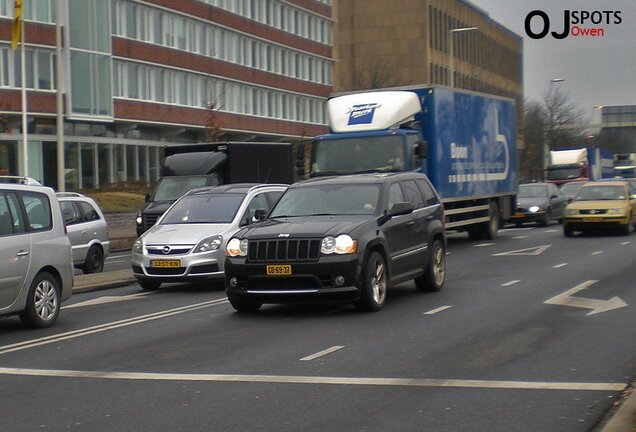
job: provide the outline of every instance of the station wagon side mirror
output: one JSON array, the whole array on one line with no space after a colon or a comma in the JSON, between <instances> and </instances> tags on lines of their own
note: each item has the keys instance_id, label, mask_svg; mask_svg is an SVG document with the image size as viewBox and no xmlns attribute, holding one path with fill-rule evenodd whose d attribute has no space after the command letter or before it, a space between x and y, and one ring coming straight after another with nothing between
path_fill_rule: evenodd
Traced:
<instances>
[{"instance_id":1,"label":"station wagon side mirror","mask_svg":"<svg viewBox=\"0 0 636 432\"><path fill-rule=\"evenodd\" d=\"M414 205L409 202L398 202L393 205L388 211L383 214L379 220L380 225L385 223L393 217L409 214L414 211Z\"/></svg>"},{"instance_id":2,"label":"station wagon side mirror","mask_svg":"<svg viewBox=\"0 0 636 432\"><path fill-rule=\"evenodd\" d=\"M554 194L550 196L550 199L554 199L558 198L558 195L556 194Z\"/></svg>"}]
</instances>

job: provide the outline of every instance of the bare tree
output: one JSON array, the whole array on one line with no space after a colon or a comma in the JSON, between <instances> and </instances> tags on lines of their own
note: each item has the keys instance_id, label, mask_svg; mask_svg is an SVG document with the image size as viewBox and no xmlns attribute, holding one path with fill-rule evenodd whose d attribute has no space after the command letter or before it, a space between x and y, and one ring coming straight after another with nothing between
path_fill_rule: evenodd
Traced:
<instances>
[{"instance_id":1,"label":"bare tree","mask_svg":"<svg viewBox=\"0 0 636 432\"><path fill-rule=\"evenodd\" d=\"M546 115L545 110L542 104L535 102L524 102L524 122L523 131L525 139L525 145L519 156L520 179L522 182L539 181L543 180L543 166L545 139L545 133Z\"/></svg>"},{"instance_id":2,"label":"bare tree","mask_svg":"<svg viewBox=\"0 0 636 432\"><path fill-rule=\"evenodd\" d=\"M545 115L545 126L546 144L550 150L572 147L583 146L588 128L584 119L584 111L570 100L569 95L557 86L550 86L544 97Z\"/></svg>"},{"instance_id":3,"label":"bare tree","mask_svg":"<svg viewBox=\"0 0 636 432\"><path fill-rule=\"evenodd\" d=\"M393 75L393 71L389 62L382 58L376 58L367 62L364 72L357 75L352 85L352 90L360 90L390 87L400 85Z\"/></svg>"},{"instance_id":4,"label":"bare tree","mask_svg":"<svg viewBox=\"0 0 636 432\"><path fill-rule=\"evenodd\" d=\"M218 99L223 99L223 95L217 98L216 85L218 84L211 80L210 85L212 94L209 99L207 106L207 117L205 127L205 131L206 139L211 142L215 142L220 141L224 133L221 122L218 115L218 112L222 107Z\"/></svg>"}]
</instances>

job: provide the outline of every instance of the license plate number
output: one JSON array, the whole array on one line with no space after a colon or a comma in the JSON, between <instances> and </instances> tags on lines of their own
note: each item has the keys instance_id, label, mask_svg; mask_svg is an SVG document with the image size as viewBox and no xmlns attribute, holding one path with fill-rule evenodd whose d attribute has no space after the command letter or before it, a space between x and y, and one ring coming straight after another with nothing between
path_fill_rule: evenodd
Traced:
<instances>
[{"instance_id":1,"label":"license plate number","mask_svg":"<svg viewBox=\"0 0 636 432\"><path fill-rule=\"evenodd\" d=\"M181 267L181 265L180 260L152 260L151 263L151 267L154 268L177 268Z\"/></svg>"},{"instance_id":2,"label":"license plate number","mask_svg":"<svg viewBox=\"0 0 636 432\"><path fill-rule=\"evenodd\" d=\"M292 274L292 270L291 265L267 265L266 268L266 274L269 276L286 275L290 275Z\"/></svg>"},{"instance_id":3,"label":"license plate number","mask_svg":"<svg viewBox=\"0 0 636 432\"><path fill-rule=\"evenodd\" d=\"M603 219L601 218L584 218L583 221L584 222L588 223L593 222L603 222Z\"/></svg>"}]
</instances>

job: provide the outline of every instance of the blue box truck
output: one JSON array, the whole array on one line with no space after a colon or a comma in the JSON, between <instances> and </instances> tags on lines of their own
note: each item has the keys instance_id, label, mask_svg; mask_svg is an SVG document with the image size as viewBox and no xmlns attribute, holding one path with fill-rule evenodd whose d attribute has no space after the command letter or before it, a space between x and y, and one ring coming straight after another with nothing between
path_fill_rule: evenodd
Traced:
<instances>
[{"instance_id":1,"label":"blue box truck","mask_svg":"<svg viewBox=\"0 0 636 432\"><path fill-rule=\"evenodd\" d=\"M338 175L366 172L399 171L418 171L427 175L436 188L443 201L447 229L467 231L472 239L488 239L496 237L501 221L508 219L514 206L518 183L514 100L468 91L438 86L410 86L338 95L330 99L328 105L330 133L315 137L311 145L311 155L308 166L309 176Z\"/></svg>"}]
</instances>

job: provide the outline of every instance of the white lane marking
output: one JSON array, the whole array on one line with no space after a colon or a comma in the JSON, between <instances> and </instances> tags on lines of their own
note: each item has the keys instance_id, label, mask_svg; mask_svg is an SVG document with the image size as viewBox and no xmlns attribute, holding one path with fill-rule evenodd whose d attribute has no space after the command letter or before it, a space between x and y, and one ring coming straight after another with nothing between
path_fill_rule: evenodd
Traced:
<instances>
[{"instance_id":1,"label":"white lane marking","mask_svg":"<svg viewBox=\"0 0 636 432\"><path fill-rule=\"evenodd\" d=\"M513 285L518 283L522 281L519 280L513 280L508 282L500 285L503 287L505 287Z\"/></svg>"},{"instance_id":2,"label":"white lane marking","mask_svg":"<svg viewBox=\"0 0 636 432\"><path fill-rule=\"evenodd\" d=\"M129 262L129 260L125 259L121 259L123 260L115 260L109 261L106 263L104 264L115 264Z\"/></svg>"},{"instance_id":3,"label":"white lane marking","mask_svg":"<svg viewBox=\"0 0 636 432\"><path fill-rule=\"evenodd\" d=\"M494 245L494 243L484 243L480 244L474 245L474 247L486 247Z\"/></svg>"},{"instance_id":4,"label":"white lane marking","mask_svg":"<svg viewBox=\"0 0 636 432\"><path fill-rule=\"evenodd\" d=\"M122 296L106 296L100 297L82 302L75 303L70 305L64 306L60 309L68 309L88 306L105 304L139 299L140 298L154 293L152 292L147 292L143 293L140 293Z\"/></svg>"},{"instance_id":5,"label":"white lane marking","mask_svg":"<svg viewBox=\"0 0 636 432\"><path fill-rule=\"evenodd\" d=\"M630 241L625 241L627 242L622 242L621 245L627 245L631 243Z\"/></svg>"},{"instance_id":6,"label":"white lane marking","mask_svg":"<svg viewBox=\"0 0 636 432\"><path fill-rule=\"evenodd\" d=\"M76 330L63 333L3 346L0 346L0 355L54 343L61 341L66 340L128 326L158 319L165 318L176 315L222 304L228 303L227 298L214 300L195 304L136 317Z\"/></svg>"},{"instance_id":7,"label":"white lane marking","mask_svg":"<svg viewBox=\"0 0 636 432\"><path fill-rule=\"evenodd\" d=\"M431 315L436 314L443 311L448 309L452 307L451 305L447 305L429 311L422 314L425 315Z\"/></svg>"},{"instance_id":8,"label":"white lane marking","mask_svg":"<svg viewBox=\"0 0 636 432\"><path fill-rule=\"evenodd\" d=\"M131 257L131 254L119 254L115 255L110 255L110 256L106 258L106 261L113 259L119 259L124 258Z\"/></svg>"},{"instance_id":9,"label":"white lane marking","mask_svg":"<svg viewBox=\"0 0 636 432\"><path fill-rule=\"evenodd\" d=\"M334 352L344 348L344 346L334 346L332 347L324 350L314 354L305 357L300 359L300 361L310 361Z\"/></svg>"},{"instance_id":10,"label":"white lane marking","mask_svg":"<svg viewBox=\"0 0 636 432\"><path fill-rule=\"evenodd\" d=\"M533 227L520 227L518 228L508 228L500 229L499 232L516 231L524 231L536 229Z\"/></svg>"},{"instance_id":11,"label":"white lane marking","mask_svg":"<svg viewBox=\"0 0 636 432\"><path fill-rule=\"evenodd\" d=\"M599 255L603 253L605 251L597 251L590 254L591 255Z\"/></svg>"},{"instance_id":12,"label":"white lane marking","mask_svg":"<svg viewBox=\"0 0 636 432\"><path fill-rule=\"evenodd\" d=\"M552 267L555 268L560 268L564 267L568 265L568 263L561 263Z\"/></svg>"},{"instance_id":13,"label":"white lane marking","mask_svg":"<svg viewBox=\"0 0 636 432\"><path fill-rule=\"evenodd\" d=\"M583 283L543 302L549 304L582 308L591 309L591 311L586 315L592 315L628 306L622 299L616 296L608 300L593 299L578 297L573 297L573 295L588 288L599 281L597 280L589 280Z\"/></svg>"},{"instance_id":14,"label":"white lane marking","mask_svg":"<svg viewBox=\"0 0 636 432\"><path fill-rule=\"evenodd\" d=\"M511 238L513 239L525 239L529 237L530 236L521 235L523 236L517 236Z\"/></svg>"},{"instance_id":15,"label":"white lane marking","mask_svg":"<svg viewBox=\"0 0 636 432\"><path fill-rule=\"evenodd\" d=\"M121 380L156 381L230 382L304 384L365 386L437 387L504 389L581 391L622 391L627 387L627 383L579 382L502 381L494 380L468 380L446 379L406 378L375 378L315 376L229 374L187 374L165 373L123 372L64 370L30 369L11 368L0 368L0 375L50 377L96 379Z\"/></svg>"},{"instance_id":16,"label":"white lane marking","mask_svg":"<svg viewBox=\"0 0 636 432\"><path fill-rule=\"evenodd\" d=\"M550 230L546 230L543 232L550 233L559 232L559 230L553 229L548 229Z\"/></svg>"},{"instance_id":17,"label":"white lane marking","mask_svg":"<svg viewBox=\"0 0 636 432\"><path fill-rule=\"evenodd\" d=\"M494 254L491 256L520 256L518 255L525 256L536 256L541 254L551 247L551 244L545 245L528 248L516 250L505 252Z\"/></svg>"}]
</instances>

